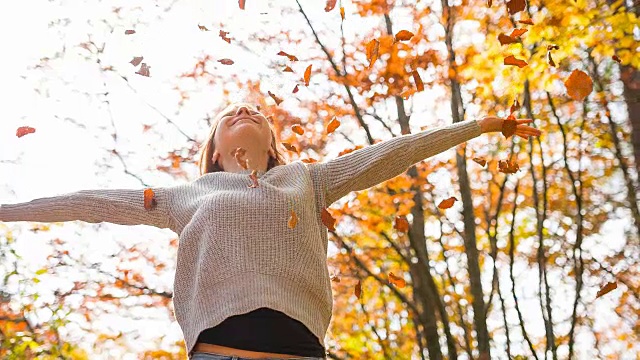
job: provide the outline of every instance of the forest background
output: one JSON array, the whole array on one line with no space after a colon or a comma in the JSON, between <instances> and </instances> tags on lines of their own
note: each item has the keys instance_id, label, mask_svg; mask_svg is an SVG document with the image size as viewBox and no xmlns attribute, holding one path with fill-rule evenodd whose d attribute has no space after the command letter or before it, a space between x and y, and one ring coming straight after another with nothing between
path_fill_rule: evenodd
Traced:
<instances>
[{"instance_id":1,"label":"forest background","mask_svg":"<svg viewBox=\"0 0 640 360\"><path fill-rule=\"evenodd\" d=\"M640 196L640 75L638 1L508 1L293 1L100 1L36 0L0 3L0 40L4 55L0 61L0 203L14 203L86 189L167 186L194 180L197 176L197 152L217 111L232 101L250 101L271 117L289 160L323 161L393 137L489 115L532 119L543 135L527 139L491 132L414 165L405 174L363 191L350 194L328 208L338 225L329 234L328 262L334 295L334 312L326 343L330 359L636 359L640 350ZM185 358L182 336L172 312L172 285L178 239L173 232L144 226L127 227L112 224L0 222L0 357L10 359ZM332 120L341 122L335 131L326 131ZM452 207L440 205L455 196Z\"/></svg>"}]
</instances>

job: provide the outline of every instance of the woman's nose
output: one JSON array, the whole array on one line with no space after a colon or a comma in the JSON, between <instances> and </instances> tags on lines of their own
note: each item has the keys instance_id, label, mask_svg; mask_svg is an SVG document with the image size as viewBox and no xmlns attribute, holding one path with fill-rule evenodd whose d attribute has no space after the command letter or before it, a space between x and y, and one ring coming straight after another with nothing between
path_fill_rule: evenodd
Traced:
<instances>
[{"instance_id":1,"label":"woman's nose","mask_svg":"<svg viewBox=\"0 0 640 360\"><path fill-rule=\"evenodd\" d=\"M243 112L248 115L250 114L249 109L245 106L240 106L237 111L236 113L237 115L242 113Z\"/></svg>"}]
</instances>

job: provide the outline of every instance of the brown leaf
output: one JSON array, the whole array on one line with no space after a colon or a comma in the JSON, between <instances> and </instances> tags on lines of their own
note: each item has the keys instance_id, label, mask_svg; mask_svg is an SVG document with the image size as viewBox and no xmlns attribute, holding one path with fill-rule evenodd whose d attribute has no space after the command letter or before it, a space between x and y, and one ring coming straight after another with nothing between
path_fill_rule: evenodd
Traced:
<instances>
[{"instance_id":1,"label":"brown leaf","mask_svg":"<svg viewBox=\"0 0 640 360\"><path fill-rule=\"evenodd\" d=\"M304 130L300 125L296 124L292 126L291 129L293 132L299 135L303 135L304 134Z\"/></svg>"},{"instance_id":2,"label":"brown leaf","mask_svg":"<svg viewBox=\"0 0 640 360\"><path fill-rule=\"evenodd\" d=\"M515 28L509 36L515 39L516 38L520 37L520 36L528 31L528 29L521 29Z\"/></svg>"},{"instance_id":3,"label":"brown leaf","mask_svg":"<svg viewBox=\"0 0 640 360\"><path fill-rule=\"evenodd\" d=\"M509 14L513 15L514 14L520 11L524 10L526 5L525 0L513 0L506 3L508 10Z\"/></svg>"},{"instance_id":4,"label":"brown leaf","mask_svg":"<svg viewBox=\"0 0 640 360\"><path fill-rule=\"evenodd\" d=\"M125 35L128 35L136 33L136 31L134 30L126 30L125 33Z\"/></svg>"},{"instance_id":5,"label":"brown leaf","mask_svg":"<svg viewBox=\"0 0 640 360\"><path fill-rule=\"evenodd\" d=\"M294 152L299 153L298 149L293 145L288 143L289 142L282 142L282 145L289 151L290 151Z\"/></svg>"},{"instance_id":6,"label":"brown leaf","mask_svg":"<svg viewBox=\"0 0 640 360\"><path fill-rule=\"evenodd\" d=\"M613 281L615 282L610 282L605 285L597 292L596 297L597 298L598 298L608 293L617 288L617 282Z\"/></svg>"},{"instance_id":7,"label":"brown leaf","mask_svg":"<svg viewBox=\"0 0 640 360\"><path fill-rule=\"evenodd\" d=\"M269 91L268 92L269 96L276 102L276 105L279 105L283 100L278 97L274 94Z\"/></svg>"},{"instance_id":8,"label":"brown leaf","mask_svg":"<svg viewBox=\"0 0 640 360\"><path fill-rule=\"evenodd\" d=\"M511 37L503 33L501 33L498 35L498 39L501 45L504 45L518 42L518 40Z\"/></svg>"},{"instance_id":9,"label":"brown leaf","mask_svg":"<svg viewBox=\"0 0 640 360\"><path fill-rule=\"evenodd\" d=\"M556 67L556 64L552 58L551 53L551 51L548 51L547 54L548 62L550 66Z\"/></svg>"},{"instance_id":10,"label":"brown leaf","mask_svg":"<svg viewBox=\"0 0 640 360\"><path fill-rule=\"evenodd\" d=\"M390 271L388 275L391 283L400 288L402 288L406 286L406 281L402 278L395 275L391 272Z\"/></svg>"},{"instance_id":11,"label":"brown leaf","mask_svg":"<svg viewBox=\"0 0 640 360\"><path fill-rule=\"evenodd\" d=\"M329 230L334 231L335 231L335 225L336 219L328 212L326 208L323 208L321 212L321 218L322 222Z\"/></svg>"},{"instance_id":12,"label":"brown leaf","mask_svg":"<svg viewBox=\"0 0 640 360\"><path fill-rule=\"evenodd\" d=\"M230 65L234 64L234 61L230 59L225 58L223 59L218 60L218 62L222 63L224 65Z\"/></svg>"},{"instance_id":13,"label":"brown leaf","mask_svg":"<svg viewBox=\"0 0 640 360\"><path fill-rule=\"evenodd\" d=\"M291 230L292 229L296 226L297 222L298 221L297 216L293 209L291 209L290 212L290 216L288 220L288 226Z\"/></svg>"},{"instance_id":14,"label":"brown leaf","mask_svg":"<svg viewBox=\"0 0 640 360\"><path fill-rule=\"evenodd\" d=\"M472 158L472 160L479 164L483 167L486 165L487 161L485 159L479 158L475 157L477 158Z\"/></svg>"},{"instance_id":15,"label":"brown leaf","mask_svg":"<svg viewBox=\"0 0 640 360\"><path fill-rule=\"evenodd\" d=\"M326 1L325 12L329 12L330 11L335 7L337 0L328 0Z\"/></svg>"},{"instance_id":16,"label":"brown leaf","mask_svg":"<svg viewBox=\"0 0 640 360\"><path fill-rule=\"evenodd\" d=\"M533 19L525 19L521 20L518 20L518 22L523 24L534 25L533 21L531 20Z\"/></svg>"},{"instance_id":17,"label":"brown leaf","mask_svg":"<svg viewBox=\"0 0 640 360\"><path fill-rule=\"evenodd\" d=\"M517 121L516 121L514 116L513 115L509 115L503 122L501 130L502 134L507 138L515 134L515 132L517 128Z\"/></svg>"},{"instance_id":18,"label":"brown leaf","mask_svg":"<svg viewBox=\"0 0 640 360\"><path fill-rule=\"evenodd\" d=\"M32 127L26 126L20 126L16 131L16 136L19 138L28 134L33 133L37 130L36 129Z\"/></svg>"},{"instance_id":19,"label":"brown leaf","mask_svg":"<svg viewBox=\"0 0 640 360\"><path fill-rule=\"evenodd\" d=\"M281 51L276 54L280 56L285 56L291 61L298 61L298 58L296 56L285 53L287 52Z\"/></svg>"},{"instance_id":20,"label":"brown leaf","mask_svg":"<svg viewBox=\"0 0 640 360\"><path fill-rule=\"evenodd\" d=\"M553 50L558 50L559 48L559 46L558 45L552 44L553 45L548 45L547 48L548 51Z\"/></svg>"},{"instance_id":21,"label":"brown leaf","mask_svg":"<svg viewBox=\"0 0 640 360\"><path fill-rule=\"evenodd\" d=\"M304 81L306 87L307 85L308 87L310 78L312 65L309 65L306 69L304 73Z\"/></svg>"},{"instance_id":22,"label":"brown leaf","mask_svg":"<svg viewBox=\"0 0 640 360\"><path fill-rule=\"evenodd\" d=\"M438 204L438 208L443 209L447 209L452 207L454 203L457 199L455 197L451 197L449 198L444 200L439 203L441 204Z\"/></svg>"},{"instance_id":23,"label":"brown leaf","mask_svg":"<svg viewBox=\"0 0 640 360\"><path fill-rule=\"evenodd\" d=\"M335 274L331 276L330 279L331 281L339 283L340 282L340 278Z\"/></svg>"},{"instance_id":24,"label":"brown leaf","mask_svg":"<svg viewBox=\"0 0 640 360\"><path fill-rule=\"evenodd\" d=\"M357 298L360 299L361 295L361 282L359 279L357 284L356 284L354 293Z\"/></svg>"},{"instance_id":25,"label":"brown leaf","mask_svg":"<svg viewBox=\"0 0 640 360\"><path fill-rule=\"evenodd\" d=\"M619 63L621 63L621 59L616 55L613 55L612 58L613 60Z\"/></svg>"},{"instance_id":26,"label":"brown leaf","mask_svg":"<svg viewBox=\"0 0 640 360\"><path fill-rule=\"evenodd\" d=\"M288 66L286 66L283 71L284 72L289 72L293 73L294 71Z\"/></svg>"},{"instance_id":27,"label":"brown leaf","mask_svg":"<svg viewBox=\"0 0 640 360\"><path fill-rule=\"evenodd\" d=\"M157 204L154 191L150 188L146 188L144 191L144 208L147 210L151 210L157 206Z\"/></svg>"},{"instance_id":28,"label":"brown leaf","mask_svg":"<svg viewBox=\"0 0 640 360\"><path fill-rule=\"evenodd\" d=\"M520 169L518 165L515 161L511 162L510 162L506 160L499 160L498 165L498 171L501 172L511 174L516 172Z\"/></svg>"},{"instance_id":29,"label":"brown leaf","mask_svg":"<svg viewBox=\"0 0 640 360\"><path fill-rule=\"evenodd\" d=\"M246 0L240 0L238 1L239 7L242 10L246 9L245 8L245 4Z\"/></svg>"},{"instance_id":30,"label":"brown leaf","mask_svg":"<svg viewBox=\"0 0 640 360\"><path fill-rule=\"evenodd\" d=\"M198 28L203 31L208 31L210 30L205 27L207 26L203 26L198 24Z\"/></svg>"},{"instance_id":31,"label":"brown leaf","mask_svg":"<svg viewBox=\"0 0 640 360\"><path fill-rule=\"evenodd\" d=\"M394 228L398 231L403 233L407 233L409 228L409 224L408 221L405 216L397 216L396 215L395 220Z\"/></svg>"},{"instance_id":32,"label":"brown leaf","mask_svg":"<svg viewBox=\"0 0 640 360\"><path fill-rule=\"evenodd\" d=\"M222 30L219 30L219 35L222 39L230 44L231 43L231 39L228 37L226 36L230 33Z\"/></svg>"},{"instance_id":33,"label":"brown leaf","mask_svg":"<svg viewBox=\"0 0 640 360\"><path fill-rule=\"evenodd\" d=\"M135 73L137 74L148 77L150 76L150 72L149 71L150 67L147 66L146 63L142 63L140 69Z\"/></svg>"},{"instance_id":34,"label":"brown leaf","mask_svg":"<svg viewBox=\"0 0 640 360\"><path fill-rule=\"evenodd\" d=\"M366 46L366 55L369 62L369 64L368 68L371 68L373 64L374 64L378 57L379 46L380 42L376 39L372 39Z\"/></svg>"},{"instance_id":35,"label":"brown leaf","mask_svg":"<svg viewBox=\"0 0 640 360\"><path fill-rule=\"evenodd\" d=\"M340 121L337 120L335 116L330 120L330 121L328 125L327 126L327 134L329 134L335 131L340 125Z\"/></svg>"},{"instance_id":36,"label":"brown leaf","mask_svg":"<svg viewBox=\"0 0 640 360\"><path fill-rule=\"evenodd\" d=\"M505 57L504 60L504 65L514 65L519 67L520 68L521 68L528 65L524 60L521 60L516 58L512 55Z\"/></svg>"},{"instance_id":37,"label":"brown leaf","mask_svg":"<svg viewBox=\"0 0 640 360\"><path fill-rule=\"evenodd\" d=\"M424 85L421 79L417 70L413 70L412 73L413 78L416 84L416 88L418 92L423 91L424 89Z\"/></svg>"},{"instance_id":38,"label":"brown leaf","mask_svg":"<svg viewBox=\"0 0 640 360\"><path fill-rule=\"evenodd\" d=\"M400 30L395 36L395 41L406 41L411 39L414 35L413 33L407 30Z\"/></svg>"},{"instance_id":39,"label":"brown leaf","mask_svg":"<svg viewBox=\"0 0 640 360\"><path fill-rule=\"evenodd\" d=\"M139 57L135 57L129 62L134 66L138 66L142 60L144 58L141 56Z\"/></svg>"},{"instance_id":40,"label":"brown leaf","mask_svg":"<svg viewBox=\"0 0 640 360\"><path fill-rule=\"evenodd\" d=\"M575 68L570 75L564 83L567 89L568 94L573 100L581 101L589 95L592 91L593 87L593 83L590 77L584 72Z\"/></svg>"},{"instance_id":41,"label":"brown leaf","mask_svg":"<svg viewBox=\"0 0 640 360\"><path fill-rule=\"evenodd\" d=\"M259 185L257 175L257 170L254 169L249 176L252 181L252 184L248 185L249 188L257 188Z\"/></svg>"}]
</instances>

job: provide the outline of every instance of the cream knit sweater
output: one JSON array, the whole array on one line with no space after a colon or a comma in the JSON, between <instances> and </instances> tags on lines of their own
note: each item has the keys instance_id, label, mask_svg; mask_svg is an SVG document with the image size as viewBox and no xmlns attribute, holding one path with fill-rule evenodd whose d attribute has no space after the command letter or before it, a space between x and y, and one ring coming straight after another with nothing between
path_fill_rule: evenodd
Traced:
<instances>
[{"instance_id":1,"label":"cream knit sweater","mask_svg":"<svg viewBox=\"0 0 640 360\"><path fill-rule=\"evenodd\" d=\"M84 190L52 197L35 199L26 203L0 205L0 221L60 222L78 220L91 223L106 222L125 225L143 224L173 230L179 237L173 299L176 319L183 332L187 353L191 354L199 333L204 329L215 326L229 316L245 313L260 307L267 307L283 312L306 325L323 346L332 315L333 297L326 260L328 241L327 230L321 220L321 210L352 191L363 190L399 175L412 165L480 135L481 129L476 119L397 137L368 146L325 162L308 163L297 161L258 173L259 187L250 188L249 169L240 173L222 172L208 173L186 184L168 187L153 187L157 206L149 211L143 207L143 189L106 189ZM287 226L291 209L298 217L297 225L292 229Z\"/></svg>"}]
</instances>

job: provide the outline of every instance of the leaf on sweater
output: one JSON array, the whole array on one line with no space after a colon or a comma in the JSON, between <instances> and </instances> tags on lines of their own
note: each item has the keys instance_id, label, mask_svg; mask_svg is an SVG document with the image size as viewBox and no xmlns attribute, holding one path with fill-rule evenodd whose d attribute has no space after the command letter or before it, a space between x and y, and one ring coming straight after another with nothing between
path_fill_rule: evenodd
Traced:
<instances>
[{"instance_id":1,"label":"leaf on sweater","mask_svg":"<svg viewBox=\"0 0 640 360\"><path fill-rule=\"evenodd\" d=\"M292 229L296 226L298 219L296 214L292 208L290 211L290 216L288 220L288 226L291 230Z\"/></svg>"},{"instance_id":2,"label":"leaf on sweater","mask_svg":"<svg viewBox=\"0 0 640 360\"><path fill-rule=\"evenodd\" d=\"M617 288L617 282L610 282L605 285L597 292L596 297L597 298L598 298L608 293Z\"/></svg>"},{"instance_id":3,"label":"leaf on sweater","mask_svg":"<svg viewBox=\"0 0 640 360\"><path fill-rule=\"evenodd\" d=\"M144 190L144 207L146 210L150 210L154 209L157 205L157 204L154 191L150 188L148 188Z\"/></svg>"},{"instance_id":4,"label":"leaf on sweater","mask_svg":"<svg viewBox=\"0 0 640 360\"><path fill-rule=\"evenodd\" d=\"M299 135L303 135L304 134L304 130L300 125L296 124L292 126L291 129L293 132Z\"/></svg>"},{"instance_id":5,"label":"leaf on sweater","mask_svg":"<svg viewBox=\"0 0 640 360\"><path fill-rule=\"evenodd\" d=\"M33 133L37 130L36 129L32 127L26 126L20 126L16 131L16 136L19 138L28 134Z\"/></svg>"},{"instance_id":6,"label":"leaf on sweater","mask_svg":"<svg viewBox=\"0 0 640 360\"><path fill-rule=\"evenodd\" d=\"M402 288L406 286L406 281L402 278L395 275L391 272L390 271L388 275L389 277L389 281L396 286L400 288Z\"/></svg>"},{"instance_id":7,"label":"leaf on sweater","mask_svg":"<svg viewBox=\"0 0 640 360\"><path fill-rule=\"evenodd\" d=\"M276 54L280 56L285 56L291 61L298 61L298 58L296 56L292 55L289 54L283 51L281 51Z\"/></svg>"},{"instance_id":8,"label":"leaf on sweater","mask_svg":"<svg viewBox=\"0 0 640 360\"><path fill-rule=\"evenodd\" d=\"M361 295L361 280L358 280L358 283L356 284L354 293L357 298L360 299Z\"/></svg>"},{"instance_id":9,"label":"leaf on sweater","mask_svg":"<svg viewBox=\"0 0 640 360\"><path fill-rule=\"evenodd\" d=\"M309 86L310 77L311 73L312 65L309 65L306 69L304 73L304 78L303 78L305 85L305 86Z\"/></svg>"},{"instance_id":10,"label":"leaf on sweater","mask_svg":"<svg viewBox=\"0 0 640 360\"><path fill-rule=\"evenodd\" d=\"M589 95L592 91L593 87L593 83L590 77L584 72L575 68L570 75L564 83L567 89L568 94L573 100L581 101Z\"/></svg>"},{"instance_id":11,"label":"leaf on sweater","mask_svg":"<svg viewBox=\"0 0 640 360\"><path fill-rule=\"evenodd\" d=\"M403 233L407 233L409 228L409 224L408 221L405 216L397 216L396 215L395 220L394 228L398 231Z\"/></svg>"},{"instance_id":12,"label":"leaf on sweater","mask_svg":"<svg viewBox=\"0 0 640 360\"><path fill-rule=\"evenodd\" d=\"M438 204L438 208L443 209L447 209L452 207L455 201L457 201L458 200L454 197L450 197L450 198L444 200L439 203L441 204Z\"/></svg>"},{"instance_id":13,"label":"leaf on sweater","mask_svg":"<svg viewBox=\"0 0 640 360\"><path fill-rule=\"evenodd\" d=\"M278 105L283 101L282 99L278 97L274 94L269 91L268 92L269 96L276 102L276 105Z\"/></svg>"},{"instance_id":14,"label":"leaf on sweater","mask_svg":"<svg viewBox=\"0 0 640 360\"><path fill-rule=\"evenodd\" d=\"M340 121L337 120L335 116L331 119L331 120L327 126L327 134L329 134L335 131L340 125Z\"/></svg>"},{"instance_id":15,"label":"leaf on sweater","mask_svg":"<svg viewBox=\"0 0 640 360\"><path fill-rule=\"evenodd\" d=\"M321 212L321 218L322 222L329 230L334 231L335 231L335 225L336 219L328 212L326 208L323 208Z\"/></svg>"}]
</instances>

